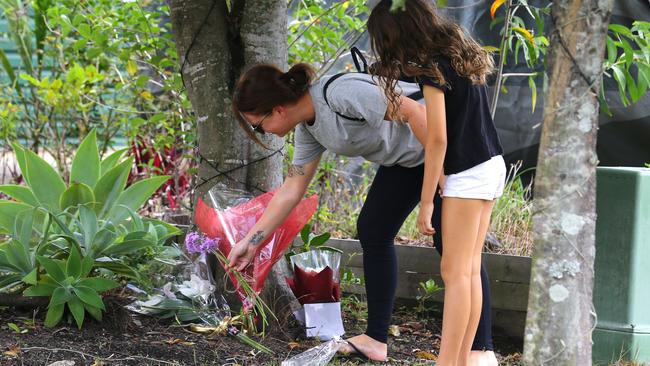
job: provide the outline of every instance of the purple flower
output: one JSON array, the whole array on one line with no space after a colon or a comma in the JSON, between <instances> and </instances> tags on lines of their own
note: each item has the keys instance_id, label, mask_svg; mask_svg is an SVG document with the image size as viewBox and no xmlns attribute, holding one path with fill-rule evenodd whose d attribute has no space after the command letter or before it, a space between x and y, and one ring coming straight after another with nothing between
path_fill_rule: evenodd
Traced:
<instances>
[{"instance_id":1,"label":"purple flower","mask_svg":"<svg viewBox=\"0 0 650 366\"><path fill-rule=\"evenodd\" d=\"M185 242L185 246L189 253L196 253L200 252L199 245L200 247L201 239L200 234L196 232L190 232L186 235Z\"/></svg>"},{"instance_id":2,"label":"purple flower","mask_svg":"<svg viewBox=\"0 0 650 366\"><path fill-rule=\"evenodd\" d=\"M219 238L215 239L211 239L202 235L197 232L191 232L186 235L185 242L186 248L189 253L203 253L213 251L218 248Z\"/></svg>"},{"instance_id":3,"label":"purple flower","mask_svg":"<svg viewBox=\"0 0 650 366\"><path fill-rule=\"evenodd\" d=\"M204 252L217 250L219 239L212 239L205 237L201 246L201 250Z\"/></svg>"}]
</instances>

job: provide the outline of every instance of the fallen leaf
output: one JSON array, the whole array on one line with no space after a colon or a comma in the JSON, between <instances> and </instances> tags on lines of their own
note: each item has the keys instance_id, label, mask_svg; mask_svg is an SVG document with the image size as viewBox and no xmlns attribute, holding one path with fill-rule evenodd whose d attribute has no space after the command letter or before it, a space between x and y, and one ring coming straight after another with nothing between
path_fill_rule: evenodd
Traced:
<instances>
[{"instance_id":1,"label":"fallen leaf","mask_svg":"<svg viewBox=\"0 0 650 366\"><path fill-rule=\"evenodd\" d=\"M432 360L436 360L438 358L433 353L425 351L419 351L417 352L416 353L416 357L420 359Z\"/></svg>"},{"instance_id":2,"label":"fallen leaf","mask_svg":"<svg viewBox=\"0 0 650 366\"><path fill-rule=\"evenodd\" d=\"M399 326L399 330L403 333L405 334L414 333L424 328L424 325L418 322L408 322Z\"/></svg>"},{"instance_id":3,"label":"fallen leaf","mask_svg":"<svg viewBox=\"0 0 650 366\"><path fill-rule=\"evenodd\" d=\"M8 351L6 351L3 353L7 356L12 357L16 357L16 358L20 357L21 352L21 348L18 346L11 346Z\"/></svg>"},{"instance_id":4,"label":"fallen leaf","mask_svg":"<svg viewBox=\"0 0 650 366\"><path fill-rule=\"evenodd\" d=\"M431 338L432 336L432 334L430 332L426 331L422 332L418 331L413 331L412 334L418 336L424 337L427 338Z\"/></svg>"},{"instance_id":5,"label":"fallen leaf","mask_svg":"<svg viewBox=\"0 0 650 366\"><path fill-rule=\"evenodd\" d=\"M293 350L295 348L300 346L301 345L297 342L288 342L288 345L291 350Z\"/></svg>"},{"instance_id":6,"label":"fallen leaf","mask_svg":"<svg viewBox=\"0 0 650 366\"><path fill-rule=\"evenodd\" d=\"M106 365L100 360L98 359L97 358L91 366L102 366Z\"/></svg>"},{"instance_id":7,"label":"fallen leaf","mask_svg":"<svg viewBox=\"0 0 650 366\"><path fill-rule=\"evenodd\" d=\"M184 341L184 340L176 338L170 338L164 341L164 342L170 345L174 345L176 344L183 343Z\"/></svg>"},{"instance_id":8,"label":"fallen leaf","mask_svg":"<svg viewBox=\"0 0 650 366\"><path fill-rule=\"evenodd\" d=\"M395 337L399 337L400 335L400 330L398 326L396 325L390 325L388 329L388 334Z\"/></svg>"}]
</instances>

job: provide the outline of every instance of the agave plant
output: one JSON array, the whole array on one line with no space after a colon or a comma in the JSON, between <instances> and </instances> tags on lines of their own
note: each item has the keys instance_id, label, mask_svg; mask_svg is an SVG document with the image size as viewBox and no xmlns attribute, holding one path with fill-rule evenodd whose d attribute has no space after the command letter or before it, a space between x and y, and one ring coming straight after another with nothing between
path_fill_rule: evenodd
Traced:
<instances>
[{"instance_id":1,"label":"agave plant","mask_svg":"<svg viewBox=\"0 0 650 366\"><path fill-rule=\"evenodd\" d=\"M54 296L54 290L48 294L42 289L50 289L54 286L63 287L71 294L70 272L62 277L56 267L80 266L85 269L77 274L76 270L72 273L76 280L92 277L94 268L105 268L117 274L137 278L139 273L123 262L133 253L149 248L160 248L170 237L178 234L180 230L161 221L142 217L136 212L145 202L169 177L160 176L142 180L126 188L127 179L133 162L133 158L122 158L126 149L117 151L103 160L99 158L95 131L91 131L81 144L72 162L69 182L64 182L55 169L39 156L17 144L13 145L26 185L1 185L0 190L14 200L0 200L0 232L8 235L8 239L0 245L0 291L11 289L18 290L33 286L24 293L33 296ZM67 303L79 326L83 320L78 313L81 308L72 295L70 302L51 302L48 324L56 324L60 316L50 315L50 311L57 312L62 311L60 307ZM102 309L94 304L84 303L84 308L94 316Z\"/></svg>"},{"instance_id":2,"label":"agave plant","mask_svg":"<svg viewBox=\"0 0 650 366\"><path fill-rule=\"evenodd\" d=\"M66 304L79 328L81 328L87 311L95 319L102 321L102 310L106 309L99 293L118 287L118 283L112 280L98 277L89 277L94 261L89 257L82 257L77 249L73 247L66 261L53 259L38 255L38 261L46 270L47 274L43 275L37 285L29 288L23 293L27 296L49 296L50 300L44 325L51 327L56 325L62 318Z\"/></svg>"}]
</instances>

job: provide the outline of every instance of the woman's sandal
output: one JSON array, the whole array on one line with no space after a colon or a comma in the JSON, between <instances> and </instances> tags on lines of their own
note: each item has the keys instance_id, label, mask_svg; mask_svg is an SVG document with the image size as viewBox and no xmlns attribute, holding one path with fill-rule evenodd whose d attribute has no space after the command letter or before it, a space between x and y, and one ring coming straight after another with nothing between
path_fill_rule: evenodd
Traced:
<instances>
[{"instance_id":1,"label":"woman's sandal","mask_svg":"<svg viewBox=\"0 0 650 366\"><path fill-rule=\"evenodd\" d=\"M387 362L388 360L387 358L383 360L373 360L371 359L353 343L351 341L344 339L343 342L344 342L350 346L354 351L343 355L348 356L358 357L364 360L364 361L383 362Z\"/></svg>"}]
</instances>

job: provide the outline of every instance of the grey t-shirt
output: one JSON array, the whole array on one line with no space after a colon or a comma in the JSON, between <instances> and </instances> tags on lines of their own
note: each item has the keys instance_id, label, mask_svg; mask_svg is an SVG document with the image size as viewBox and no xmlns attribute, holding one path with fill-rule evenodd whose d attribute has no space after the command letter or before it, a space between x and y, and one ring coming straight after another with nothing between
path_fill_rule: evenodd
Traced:
<instances>
[{"instance_id":1,"label":"grey t-shirt","mask_svg":"<svg viewBox=\"0 0 650 366\"><path fill-rule=\"evenodd\" d=\"M386 166L400 165L406 167L412 167L422 164L424 160L424 150L407 123L388 121L384 119L388 104L381 88L374 83L370 74L350 73L340 77L329 85L327 90L328 106L323 97L323 88L330 76L325 76L311 86L309 91L313 100L315 112L315 122L311 126L304 123L299 124L295 131L295 144L293 165L303 165L312 161L326 150L341 155L352 157L360 156L371 162ZM363 121L350 120L337 115L334 111L353 118L363 118Z\"/></svg>"}]
</instances>

